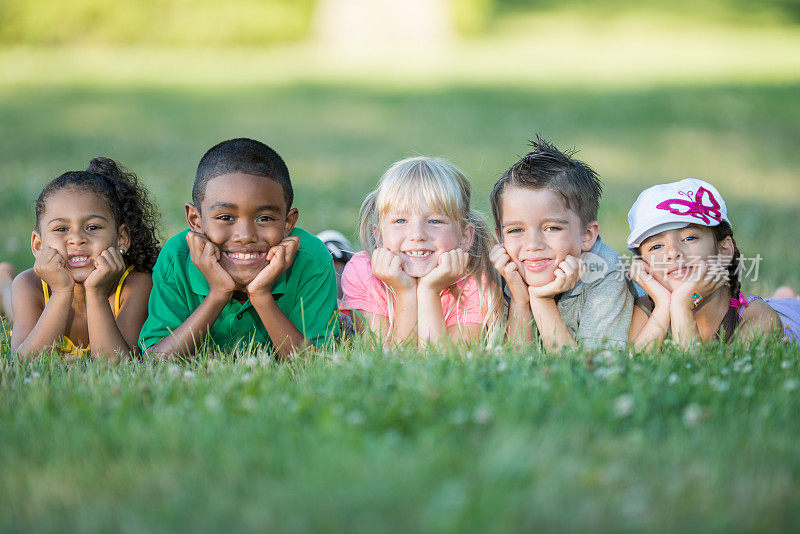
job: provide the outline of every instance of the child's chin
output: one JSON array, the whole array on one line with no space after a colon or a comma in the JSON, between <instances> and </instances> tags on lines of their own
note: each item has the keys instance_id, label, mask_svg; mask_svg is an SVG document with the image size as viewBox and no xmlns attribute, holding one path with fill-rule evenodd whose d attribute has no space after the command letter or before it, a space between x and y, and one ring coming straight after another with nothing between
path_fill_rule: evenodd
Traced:
<instances>
[{"instance_id":1,"label":"child's chin","mask_svg":"<svg viewBox=\"0 0 800 534\"><path fill-rule=\"evenodd\" d=\"M553 272L532 273L527 272L525 277L525 281L529 286L540 287L549 284L555 280L555 276Z\"/></svg>"}]
</instances>

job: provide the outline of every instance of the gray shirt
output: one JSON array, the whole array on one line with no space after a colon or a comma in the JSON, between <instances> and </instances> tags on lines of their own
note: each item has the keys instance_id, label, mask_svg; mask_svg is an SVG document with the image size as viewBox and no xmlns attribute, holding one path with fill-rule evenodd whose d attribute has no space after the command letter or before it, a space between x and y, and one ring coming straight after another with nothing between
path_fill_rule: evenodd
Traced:
<instances>
[{"instance_id":1,"label":"gray shirt","mask_svg":"<svg viewBox=\"0 0 800 534\"><path fill-rule=\"evenodd\" d=\"M582 261L586 264L588 271L572 290L562 293L557 303L557 307L569 331L577 343L587 347L608 346L619 347L627 344L632 315L633 301L632 285L625 276L626 268L616 251L604 243L599 236L590 251L581 254Z\"/></svg>"}]
</instances>

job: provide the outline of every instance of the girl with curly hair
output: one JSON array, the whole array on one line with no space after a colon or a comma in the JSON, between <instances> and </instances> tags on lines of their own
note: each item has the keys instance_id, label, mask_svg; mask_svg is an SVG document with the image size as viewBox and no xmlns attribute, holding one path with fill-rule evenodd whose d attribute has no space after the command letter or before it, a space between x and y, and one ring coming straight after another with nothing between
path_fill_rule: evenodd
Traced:
<instances>
[{"instance_id":1,"label":"girl with curly hair","mask_svg":"<svg viewBox=\"0 0 800 534\"><path fill-rule=\"evenodd\" d=\"M34 266L15 277L12 288L12 304L14 312L14 325L11 342L12 350L22 356L34 355L53 347L67 357L79 359L88 354L103 355L111 361L136 354L138 336L146 317L152 269L159 251L156 229L158 215L144 188L135 176L109 158L99 157L92 160L86 170L66 172L48 184L41 193L35 205L36 226L31 238Z\"/></svg>"}]
</instances>

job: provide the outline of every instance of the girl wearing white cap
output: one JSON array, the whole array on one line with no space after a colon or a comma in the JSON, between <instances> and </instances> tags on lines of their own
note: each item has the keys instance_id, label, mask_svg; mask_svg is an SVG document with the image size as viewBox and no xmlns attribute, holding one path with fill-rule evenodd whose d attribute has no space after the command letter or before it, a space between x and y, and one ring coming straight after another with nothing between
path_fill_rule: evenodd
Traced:
<instances>
[{"instance_id":1,"label":"girl wearing white cap","mask_svg":"<svg viewBox=\"0 0 800 534\"><path fill-rule=\"evenodd\" d=\"M670 333L674 341L687 348L698 342L718 338L727 342L737 339L748 340L758 336L779 336L800 343L800 300L792 298L768 299L740 292L740 254L734 239L724 200L714 186L702 180L685 179L678 182L653 186L640 194L628 215L630 234L627 241L628 248L640 256L631 267L631 276L649 295L638 299L634 308L630 337L638 350L659 343Z\"/></svg>"}]
</instances>

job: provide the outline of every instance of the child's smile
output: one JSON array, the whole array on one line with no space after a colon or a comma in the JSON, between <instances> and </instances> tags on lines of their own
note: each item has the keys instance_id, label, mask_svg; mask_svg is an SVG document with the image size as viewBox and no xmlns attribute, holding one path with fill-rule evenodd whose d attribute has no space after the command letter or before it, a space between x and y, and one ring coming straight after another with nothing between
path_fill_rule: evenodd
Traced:
<instances>
[{"instance_id":1,"label":"child's smile","mask_svg":"<svg viewBox=\"0 0 800 534\"><path fill-rule=\"evenodd\" d=\"M420 278L431 272L437 265L440 254L460 247L467 251L471 240L470 232L461 229L459 225L450 218L440 213L435 212L426 204L413 213L390 210L382 217L379 230L382 246L392 251L400 253L403 260L403 270L411 277Z\"/></svg>"},{"instance_id":2,"label":"child's smile","mask_svg":"<svg viewBox=\"0 0 800 534\"><path fill-rule=\"evenodd\" d=\"M650 266L650 271L656 279L672 291L683 283L692 278L695 266L704 261L719 261L719 252L712 232L709 228L702 226L690 225L684 228L661 232L644 240L639 248L642 259Z\"/></svg>"},{"instance_id":3,"label":"child's smile","mask_svg":"<svg viewBox=\"0 0 800 534\"><path fill-rule=\"evenodd\" d=\"M76 283L82 283L95 268L95 261L105 249L121 246L119 233L112 213L104 200L96 194L72 187L67 187L53 193L47 200L46 208L41 217L40 228L32 237L32 247L35 252L45 247L54 248L65 261L67 269Z\"/></svg>"},{"instance_id":4,"label":"child's smile","mask_svg":"<svg viewBox=\"0 0 800 534\"><path fill-rule=\"evenodd\" d=\"M297 219L297 210L288 209L282 185L270 178L235 172L215 177L208 182L197 219L191 216L191 205L187 205L187 218L192 229L206 235L210 241L220 248L219 263L233 279L239 289L243 289L267 266L267 252L291 232Z\"/></svg>"},{"instance_id":5,"label":"child's smile","mask_svg":"<svg viewBox=\"0 0 800 534\"><path fill-rule=\"evenodd\" d=\"M546 189L535 189L524 187L508 187L502 198L502 218L501 241L512 261L514 261L527 284L533 286L541 286L551 282L555 279L554 271L568 255L579 257L583 246L583 227L578 215L565 207L564 202L556 193Z\"/></svg>"}]
</instances>

